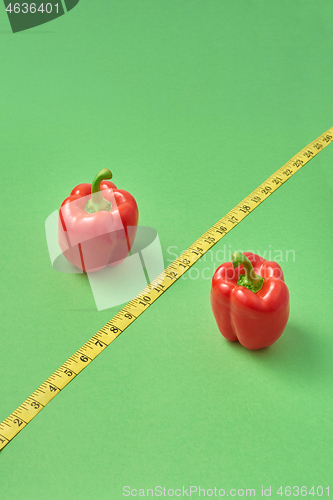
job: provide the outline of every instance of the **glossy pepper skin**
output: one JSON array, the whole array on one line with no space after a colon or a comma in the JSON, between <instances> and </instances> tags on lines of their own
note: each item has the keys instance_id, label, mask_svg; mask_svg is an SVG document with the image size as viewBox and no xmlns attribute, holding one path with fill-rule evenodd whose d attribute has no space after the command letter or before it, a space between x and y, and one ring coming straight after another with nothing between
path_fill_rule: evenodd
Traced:
<instances>
[{"instance_id":1,"label":"glossy pepper skin","mask_svg":"<svg viewBox=\"0 0 333 500\"><path fill-rule=\"evenodd\" d=\"M243 254L238 252L233 255L233 261L222 264L215 272L212 280L211 295L211 306L218 327L223 336L230 341L238 341L245 347L252 350L260 349L271 345L282 335L288 320L290 307L289 298L289 292L284 280L282 269L276 262L267 261L258 255L247 252ZM260 288L256 293L245 286L238 284L239 279L244 280L248 274L250 267L246 261L248 259L252 264L255 278ZM245 263L240 265L241 260Z\"/></svg>"},{"instance_id":2,"label":"glossy pepper skin","mask_svg":"<svg viewBox=\"0 0 333 500\"><path fill-rule=\"evenodd\" d=\"M134 242L138 223L138 208L134 197L129 193L116 187L113 183L105 179L113 178L111 172L104 168L95 178L92 184L83 183L77 186L72 190L70 196L64 200L60 208L58 224L58 240L61 251L69 262L84 272L93 272L98 271L109 265L113 266L122 262L128 254Z\"/></svg>"}]
</instances>

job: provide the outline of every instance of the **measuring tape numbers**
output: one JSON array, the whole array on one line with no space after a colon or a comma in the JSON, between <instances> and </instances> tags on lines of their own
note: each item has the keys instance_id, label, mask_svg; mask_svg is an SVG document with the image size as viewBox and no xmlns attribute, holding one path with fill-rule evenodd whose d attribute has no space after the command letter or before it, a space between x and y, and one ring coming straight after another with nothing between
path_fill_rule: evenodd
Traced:
<instances>
[{"instance_id":1,"label":"measuring tape numbers","mask_svg":"<svg viewBox=\"0 0 333 500\"><path fill-rule=\"evenodd\" d=\"M141 292L132 300L62 365L9 416L0 425L0 451L48 404L48 403L127 328L155 301L205 254L209 250L258 206L330 143L333 141L333 126L319 137L304 148L215 224L187 249Z\"/></svg>"}]
</instances>

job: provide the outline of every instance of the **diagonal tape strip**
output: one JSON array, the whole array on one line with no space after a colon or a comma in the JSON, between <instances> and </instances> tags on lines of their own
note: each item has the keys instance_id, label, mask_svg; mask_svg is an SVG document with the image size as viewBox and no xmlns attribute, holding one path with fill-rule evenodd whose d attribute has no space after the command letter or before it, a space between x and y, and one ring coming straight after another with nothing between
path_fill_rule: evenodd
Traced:
<instances>
[{"instance_id":1,"label":"diagonal tape strip","mask_svg":"<svg viewBox=\"0 0 333 500\"><path fill-rule=\"evenodd\" d=\"M77 351L35 391L8 417L0 425L0 450L4 448L38 413L92 361L144 312L156 300L204 255L209 250L250 213L329 144L333 141L333 127L332 127L298 153L257 188L200 237L156 278Z\"/></svg>"}]
</instances>

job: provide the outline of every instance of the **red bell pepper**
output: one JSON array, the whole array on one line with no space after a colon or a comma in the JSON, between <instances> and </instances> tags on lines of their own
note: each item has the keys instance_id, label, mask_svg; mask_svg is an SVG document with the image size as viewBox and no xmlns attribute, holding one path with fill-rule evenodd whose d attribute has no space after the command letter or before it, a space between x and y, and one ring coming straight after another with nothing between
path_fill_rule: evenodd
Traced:
<instances>
[{"instance_id":1,"label":"red bell pepper","mask_svg":"<svg viewBox=\"0 0 333 500\"><path fill-rule=\"evenodd\" d=\"M288 320L290 307L289 302L289 293L286 285L281 267L275 262L267 261L261 257L252 253L246 253L235 252L232 257L232 262L223 263L215 272L212 279L211 296L212 311L220 331L225 338L231 341L238 341L245 347L252 350L260 349L271 345L282 335Z\"/></svg>"},{"instance_id":2,"label":"red bell pepper","mask_svg":"<svg viewBox=\"0 0 333 500\"><path fill-rule=\"evenodd\" d=\"M103 169L97 175L92 184L80 184L73 189L69 197L64 200L59 210L58 239L60 248L67 260L75 266L84 272L93 272L102 269L108 265L116 265L123 261L129 253L135 238L138 222L138 208L134 197L128 192L119 189L111 182L104 179L112 179L112 173L107 169Z\"/></svg>"}]
</instances>

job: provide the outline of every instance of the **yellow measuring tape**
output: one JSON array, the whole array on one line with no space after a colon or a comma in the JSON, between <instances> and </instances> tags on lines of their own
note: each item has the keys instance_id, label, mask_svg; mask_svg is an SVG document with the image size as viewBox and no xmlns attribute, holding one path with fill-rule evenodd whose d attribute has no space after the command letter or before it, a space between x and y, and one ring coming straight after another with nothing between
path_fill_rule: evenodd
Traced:
<instances>
[{"instance_id":1,"label":"yellow measuring tape","mask_svg":"<svg viewBox=\"0 0 333 500\"><path fill-rule=\"evenodd\" d=\"M215 244L220 240L234 227L308 162L313 158L333 140L333 126L317 139L304 148L256 189L206 232L185 251L142 291L132 300L58 369L7 418L0 425L0 450L4 448L43 408L136 319L175 282L188 270Z\"/></svg>"}]
</instances>

